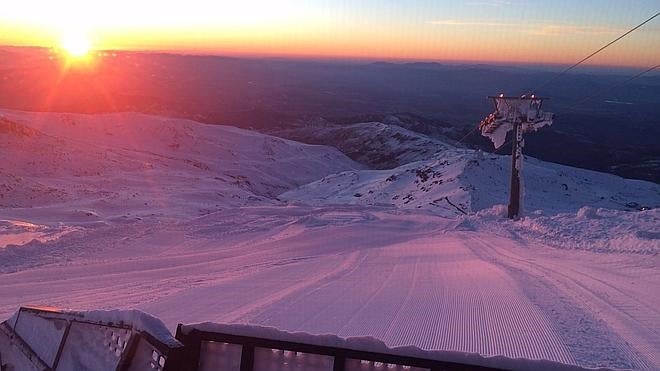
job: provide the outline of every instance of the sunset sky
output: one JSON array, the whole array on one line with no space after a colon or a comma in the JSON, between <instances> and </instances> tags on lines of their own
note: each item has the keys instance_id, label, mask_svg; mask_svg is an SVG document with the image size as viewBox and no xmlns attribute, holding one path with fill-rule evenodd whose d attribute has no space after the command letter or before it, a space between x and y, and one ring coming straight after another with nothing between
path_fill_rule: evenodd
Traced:
<instances>
[{"instance_id":1,"label":"sunset sky","mask_svg":"<svg viewBox=\"0 0 660 371\"><path fill-rule=\"evenodd\" d=\"M659 0L564 0L542 1L538 0L394 1L359 0L345 1L189 0L185 1L147 0L84 1L78 0L48 1L23 0L3 3L0 15L0 44L58 47L66 37L84 35L95 49L157 50L207 54L371 59L546 63L573 63L660 10ZM660 16L652 22L592 60L592 64L644 67L660 63Z\"/></svg>"}]
</instances>

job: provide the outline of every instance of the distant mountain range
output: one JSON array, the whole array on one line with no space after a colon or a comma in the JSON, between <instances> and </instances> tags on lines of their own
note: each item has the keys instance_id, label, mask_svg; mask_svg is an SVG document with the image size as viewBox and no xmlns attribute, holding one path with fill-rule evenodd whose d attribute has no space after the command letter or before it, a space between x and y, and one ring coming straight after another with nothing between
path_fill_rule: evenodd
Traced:
<instances>
[{"instance_id":1,"label":"distant mountain range","mask_svg":"<svg viewBox=\"0 0 660 371\"><path fill-rule=\"evenodd\" d=\"M29 213L32 219L43 217L94 223L118 222L146 217L167 218L171 215L197 216L231 207L280 204L284 201L314 205L343 204L375 205L391 208L420 208L444 215L468 214L507 202L510 159L505 155L494 155L475 150L461 148L394 125L374 122L334 127L316 127L324 142L332 142L357 163L333 147L306 144L229 126L208 125L192 121L137 114L97 114L30 113L0 110L0 153L4 160L0 168L0 206L8 213ZM653 183L626 179L612 175L569 167L527 158L524 165L525 209L552 215L561 212L574 212L584 206L624 210L660 207L660 186Z\"/></svg>"},{"instance_id":2,"label":"distant mountain range","mask_svg":"<svg viewBox=\"0 0 660 371\"><path fill-rule=\"evenodd\" d=\"M299 129L300 123L323 120L340 126L373 121L390 124L387 118L395 117L401 122L395 124L442 141L462 139L494 107L485 97L495 93L521 94L557 75L545 66L535 69L531 66L451 65L433 63L360 63L254 59L127 52L109 52L97 58L94 69L62 71L60 61L46 49L30 48L1 48L0 54L0 107L23 110L91 113L131 111L192 119L206 123L229 124L271 133ZM538 93L551 98L544 107L557 115L555 125L528 136L526 153L539 159L636 178L660 182L660 147L656 145L660 132L658 102L660 98L660 75L651 74L623 84L634 72L624 70L608 71L589 68L558 79ZM491 143L473 133L464 140L464 144L492 152ZM319 132L316 139L313 130L298 139L322 144L326 134ZM576 104L591 95L589 100Z\"/></svg>"}]
</instances>

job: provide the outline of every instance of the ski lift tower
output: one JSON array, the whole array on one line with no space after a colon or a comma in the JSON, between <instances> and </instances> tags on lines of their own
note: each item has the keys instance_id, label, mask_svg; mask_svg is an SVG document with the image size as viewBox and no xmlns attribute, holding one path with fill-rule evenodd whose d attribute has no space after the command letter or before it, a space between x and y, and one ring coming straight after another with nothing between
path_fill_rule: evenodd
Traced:
<instances>
[{"instance_id":1,"label":"ski lift tower","mask_svg":"<svg viewBox=\"0 0 660 371\"><path fill-rule=\"evenodd\" d=\"M534 95L517 97L512 97L501 95L488 97L493 100L496 110L480 123L479 129L483 135L491 139L496 149L503 146L508 132L513 131L513 139L510 198L508 208L508 218L515 219L520 216L522 200L521 195L521 174L523 157L522 152L524 145L523 134L528 132L535 131L544 126L551 125L553 121L553 114L540 110L544 99Z\"/></svg>"}]
</instances>

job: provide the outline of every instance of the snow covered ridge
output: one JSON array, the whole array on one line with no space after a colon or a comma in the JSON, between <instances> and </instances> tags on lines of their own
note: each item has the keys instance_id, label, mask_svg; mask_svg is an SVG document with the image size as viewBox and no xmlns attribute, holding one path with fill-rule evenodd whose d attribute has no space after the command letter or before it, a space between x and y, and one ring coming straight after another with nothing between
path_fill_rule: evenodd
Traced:
<instances>
[{"instance_id":1,"label":"snow covered ridge","mask_svg":"<svg viewBox=\"0 0 660 371\"><path fill-rule=\"evenodd\" d=\"M424 370L428 367L450 370L469 368L523 370L581 370L581 368L543 360L513 359L501 356L485 357L471 353L440 351L426 351L412 346L391 348L371 337L342 338L332 335L313 335L302 332L291 333L270 327L208 323L189 325L179 325L176 339L169 333L162 322L146 313L134 310L126 311L62 311L49 308L36 308L26 307L19 310L8 320L0 324L0 366L4 370L49 370L70 371L151 370L174 371L222 369L274 369L289 368L316 371L371 369L407 369Z\"/></svg>"},{"instance_id":2,"label":"snow covered ridge","mask_svg":"<svg viewBox=\"0 0 660 371\"><path fill-rule=\"evenodd\" d=\"M65 204L72 208L86 209L103 220L117 215L117 209L134 210L132 215L153 212L198 215L221 207L272 202L272 198L285 191L333 173L363 168L332 147L308 145L227 126L207 125L187 120L165 118L133 113L91 115L52 113L34 113L0 110L0 155L3 159L0 169L0 208L29 208Z\"/></svg>"},{"instance_id":3,"label":"snow covered ridge","mask_svg":"<svg viewBox=\"0 0 660 371\"><path fill-rule=\"evenodd\" d=\"M442 152L455 147L446 142L403 128L392 123L370 122L357 123L349 125L333 125L323 122L319 125L305 126L274 133L282 136L307 143L325 144L334 146L353 159L374 169L391 169L412 162L437 158ZM389 122L401 123L394 118Z\"/></svg>"},{"instance_id":4,"label":"snow covered ridge","mask_svg":"<svg viewBox=\"0 0 660 371\"><path fill-rule=\"evenodd\" d=\"M487 155L473 150L449 150L442 153L439 159L414 162L389 170L372 170L350 171L334 174L280 195L280 199L317 205L346 204L373 205L432 210L440 215L451 216L463 215L506 203L508 199L510 156ZM612 175L565 166L530 158L525 161L523 177L524 191L524 209L529 214L539 209L545 215L574 212L584 206L623 210L635 210L641 207L660 208L660 185L649 182L626 179Z\"/></svg>"}]
</instances>

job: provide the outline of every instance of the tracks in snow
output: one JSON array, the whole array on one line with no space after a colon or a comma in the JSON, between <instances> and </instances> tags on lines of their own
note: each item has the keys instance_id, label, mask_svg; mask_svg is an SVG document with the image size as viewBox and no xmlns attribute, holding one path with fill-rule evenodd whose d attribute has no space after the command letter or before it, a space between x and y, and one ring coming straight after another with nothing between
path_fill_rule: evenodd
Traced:
<instances>
[{"instance_id":1,"label":"tracks in snow","mask_svg":"<svg viewBox=\"0 0 660 371\"><path fill-rule=\"evenodd\" d=\"M437 233L439 220L421 215L357 214L350 210L314 213L293 210L284 220L264 208L251 224L237 223L249 232L224 234L236 227L235 215L211 215L176 229L168 227L165 233L140 234L121 242L121 250L104 252L96 259L82 259L2 275L0 310L8 313L21 304L57 305L68 308L140 308L160 317L173 328L179 322L189 323L202 321L245 322L319 334L331 333L343 336L375 336L391 346L414 345L422 348L551 360L588 366L625 367L655 367L658 353L659 294L655 294L660 278L653 261L643 270L632 260L613 266L601 264L613 255L583 265L569 261L573 252L559 251L553 259L547 259L550 249L515 249L516 242L476 233ZM622 283L634 278L636 285ZM123 254L136 248L131 256ZM172 242L172 236L184 236Z\"/></svg>"},{"instance_id":2,"label":"tracks in snow","mask_svg":"<svg viewBox=\"0 0 660 371\"><path fill-rule=\"evenodd\" d=\"M517 284L505 271L477 257L457 238L444 237L419 239L376 249L370 249L357 267L345 275L336 276L319 287L304 290L282 300L251 319L253 323L278 327L291 331L303 331L313 333L334 333L340 336L374 336L392 346L415 345L427 349L438 349L536 359L548 359L566 363L574 363L574 359L542 312L524 294Z\"/></svg>"},{"instance_id":3,"label":"tracks in snow","mask_svg":"<svg viewBox=\"0 0 660 371\"><path fill-rule=\"evenodd\" d=\"M464 236L477 243L473 250L486 259L492 260L512 271L514 275L523 276L528 290L537 291L535 300L546 312L581 365L592 367L600 366L621 368L652 369L660 368L660 310L651 304L657 297L652 288L633 287L636 291L630 292L631 286L626 287L622 278L618 277L617 266L608 264L608 269L603 269L593 262L579 259L568 259L564 254L559 258L546 254L542 255L523 247L505 246L470 235ZM607 254L600 263L607 264ZM646 298L638 294L647 292ZM587 259L595 257L586 255Z\"/></svg>"}]
</instances>

